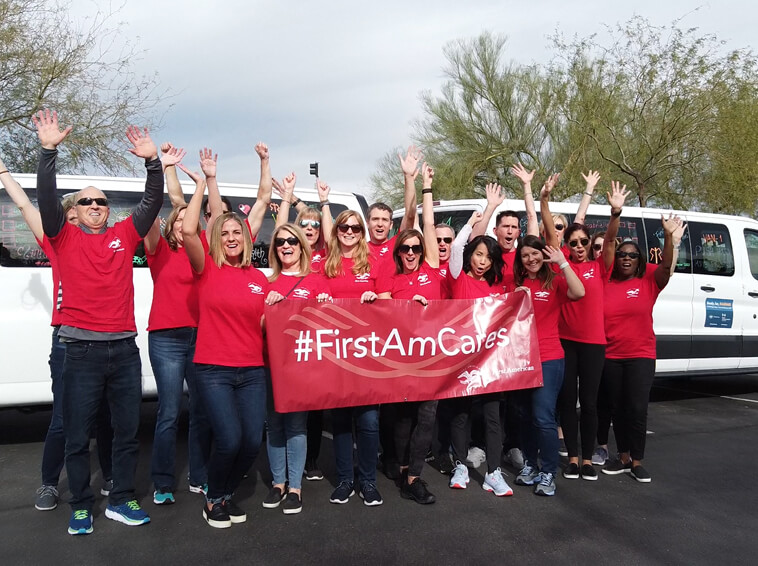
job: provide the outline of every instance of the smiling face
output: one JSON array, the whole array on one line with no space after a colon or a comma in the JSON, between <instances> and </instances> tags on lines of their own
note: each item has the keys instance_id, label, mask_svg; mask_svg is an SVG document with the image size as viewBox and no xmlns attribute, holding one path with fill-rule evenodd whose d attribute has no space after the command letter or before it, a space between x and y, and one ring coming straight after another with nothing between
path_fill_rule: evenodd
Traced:
<instances>
[{"instance_id":1,"label":"smiling face","mask_svg":"<svg viewBox=\"0 0 758 566\"><path fill-rule=\"evenodd\" d=\"M345 220L344 225L349 228L348 230L343 232L340 228L341 225L337 225L337 237L343 253L356 247L363 238L362 226L357 216L352 214Z\"/></svg>"},{"instance_id":2,"label":"smiling face","mask_svg":"<svg viewBox=\"0 0 758 566\"><path fill-rule=\"evenodd\" d=\"M183 246L183 241L182 228L183 220L186 210L186 208L180 211L177 215L172 227L172 233L178 246Z\"/></svg>"},{"instance_id":3,"label":"smiling face","mask_svg":"<svg viewBox=\"0 0 758 566\"><path fill-rule=\"evenodd\" d=\"M403 269L403 273L407 274L414 272L419 269L420 263L421 253L414 251L413 246L417 249L421 248L421 241L416 235L403 241L401 245L398 246L398 254L400 258ZM408 248L406 252L406 247Z\"/></svg>"},{"instance_id":4,"label":"smiling face","mask_svg":"<svg viewBox=\"0 0 758 566\"><path fill-rule=\"evenodd\" d=\"M592 251L593 255L596 259L601 257L603 252L604 237L596 237L592 243L593 249Z\"/></svg>"},{"instance_id":5,"label":"smiling face","mask_svg":"<svg viewBox=\"0 0 758 566\"><path fill-rule=\"evenodd\" d=\"M498 243L504 252L511 251L516 246L518 238L520 234L519 222L518 218L511 216L502 216L499 223L494 229L494 233Z\"/></svg>"},{"instance_id":6,"label":"smiling face","mask_svg":"<svg viewBox=\"0 0 758 566\"><path fill-rule=\"evenodd\" d=\"M308 242L313 250L315 250L321 233L320 222L318 215L304 215L297 223L303 231ZM318 224L319 227L315 227L314 224Z\"/></svg>"},{"instance_id":7,"label":"smiling face","mask_svg":"<svg viewBox=\"0 0 758 566\"><path fill-rule=\"evenodd\" d=\"M470 273L473 278L477 280L483 280L485 274L492 266L492 260L487 247L484 243L479 243L472 253L470 263Z\"/></svg>"},{"instance_id":8,"label":"smiling face","mask_svg":"<svg viewBox=\"0 0 758 566\"><path fill-rule=\"evenodd\" d=\"M286 229L279 229L276 233L273 239L273 243L276 247L276 253L282 267L281 272L300 272L300 262L302 251L299 241L295 234Z\"/></svg>"},{"instance_id":9,"label":"smiling face","mask_svg":"<svg viewBox=\"0 0 758 566\"><path fill-rule=\"evenodd\" d=\"M629 279L635 276L639 267L640 260L636 247L632 244L623 244L616 250L615 265L615 270L617 275L620 280L624 280ZM625 254L633 254L638 256L633 258Z\"/></svg>"},{"instance_id":10,"label":"smiling face","mask_svg":"<svg viewBox=\"0 0 758 566\"><path fill-rule=\"evenodd\" d=\"M449 261L452 242L454 235L452 228L446 226L444 227L439 227L435 228L436 235L438 243L439 255L439 259L441 264ZM445 241L445 238L450 239L450 243Z\"/></svg>"},{"instance_id":11,"label":"smiling face","mask_svg":"<svg viewBox=\"0 0 758 566\"><path fill-rule=\"evenodd\" d=\"M368 229L372 243L379 244L385 242L388 238L389 232L391 225L391 213L388 211L375 208L369 212Z\"/></svg>"},{"instance_id":12,"label":"smiling face","mask_svg":"<svg viewBox=\"0 0 758 566\"><path fill-rule=\"evenodd\" d=\"M93 201L88 205L75 204L77 218L79 223L85 226L94 232L99 232L106 227L109 214L109 207L100 205ZM94 187L87 187L77 193L76 200L77 202L84 198L97 198L102 199L106 198L103 192Z\"/></svg>"},{"instance_id":13,"label":"smiling face","mask_svg":"<svg viewBox=\"0 0 758 566\"><path fill-rule=\"evenodd\" d=\"M571 234L566 242L568 246L571 259L575 262L583 262L588 260L589 256L589 249L590 243L589 236L582 230L574 230ZM582 243L586 241L586 245Z\"/></svg>"},{"instance_id":14,"label":"smiling face","mask_svg":"<svg viewBox=\"0 0 758 566\"><path fill-rule=\"evenodd\" d=\"M535 279L543 265L544 261L543 253L541 250L527 246L523 246L520 252L520 256L522 264L527 272L527 276L531 279Z\"/></svg>"},{"instance_id":15,"label":"smiling face","mask_svg":"<svg viewBox=\"0 0 758 566\"><path fill-rule=\"evenodd\" d=\"M229 219L224 222L220 231L222 249L226 260L229 264L234 265L240 263L244 246L244 238L242 226L237 220Z\"/></svg>"}]
</instances>

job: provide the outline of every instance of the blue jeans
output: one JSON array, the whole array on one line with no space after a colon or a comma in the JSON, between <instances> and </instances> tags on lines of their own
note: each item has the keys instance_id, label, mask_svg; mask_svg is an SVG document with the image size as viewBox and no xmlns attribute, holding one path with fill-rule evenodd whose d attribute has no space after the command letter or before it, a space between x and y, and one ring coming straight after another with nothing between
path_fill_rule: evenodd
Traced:
<instances>
[{"instance_id":1,"label":"blue jeans","mask_svg":"<svg viewBox=\"0 0 758 566\"><path fill-rule=\"evenodd\" d=\"M354 416L356 423L358 462L358 477L359 485L376 482L376 470L378 458L379 434L379 411L377 405L332 409L333 438L338 482L354 481L353 458L353 442L352 425Z\"/></svg>"},{"instance_id":2,"label":"blue jeans","mask_svg":"<svg viewBox=\"0 0 758 566\"><path fill-rule=\"evenodd\" d=\"M537 468L538 452L542 462L541 472L557 474L559 459L559 449L560 445L557 431L556 406L564 375L564 358L556 360L551 360L542 363L543 380L543 387L520 391L518 393L521 403L521 418L522 448L527 465Z\"/></svg>"},{"instance_id":3,"label":"blue jeans","mask_svg":"<svg viewBox=\"0 0 758 566\"><path fill-rule=\"evenodd\" d=\"M153 445L151 475L155 488L172 491L176 488L175 467L176 443L177 430L183 393L183 385L186 379L189 395L189 428L188 443L189 465L189 480L191 485L202 485L207 483L207 463L210 453L211 438L210 427L197 394L195 368L193 361L197 329L188 327L149 332L148 338L149 354L158 392L158 410Z\"/></svg>"},{"instance_id":4,"label":"blue jeans","mask_svg":"<svg viewBox=\"0 0 758 566\"><path fill-rule=\"evenodd\" d=\"M82 509L92 510L94 498L90 485L89 439L104 395L108 398L113 430L112 461L113 488L110 492L109 501L111 505L120 505L135 498L134 481L138 458L139 443L137 438L142 394L141 385L141 361L134 337L115 341L79 341L67 342L63 372L63 423L66 440L65 457L69 486L72 496L70 503L73 510Z\"/></svg>"},{"instance_id":5,"label":"blue jeans","mask_svg":"<svg viewBox=\"0 0 758 566\"><path fill-rule=\"evenodd\" d=\"M244 367L238 368L214 365L196 364L197 388L213 433L214 445L208 465L208 502L215 503L230 498L256 459L261 446L266 414L266 379L263 367Z\"/></svg>"}]
</instances>

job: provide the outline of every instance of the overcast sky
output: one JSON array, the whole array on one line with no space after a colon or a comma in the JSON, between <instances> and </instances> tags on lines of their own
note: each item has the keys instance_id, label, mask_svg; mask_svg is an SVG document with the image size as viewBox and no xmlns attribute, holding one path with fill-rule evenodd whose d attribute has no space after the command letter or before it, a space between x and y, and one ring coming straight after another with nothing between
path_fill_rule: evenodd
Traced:
<instances>
[{"instance_id":1,"label":"overcast sky","mask_svg":"<svg viewBox=\"0 0 758 566\"><path fill-rule=\"evenodd\" d=\"M268 143L275 178L295 170L299 186L311 185L307 164L319 160L321 177L336 189L359 192L371 197L368 179L381 155L394 147L409 143L413 120L422 117L418 94L425 89L437 93L443 81L443 47L451 41L475 37L485 30L508 36L507 58L520 63L548 62L553 53L548 37L557 29L568 36L604 33L603 25L626 21L636 13L658 25L683 17L683 25L718 35L731 48L752 47L758 10L745 0L717 2L641 0L634 2L533 0L526 2L474 0L461 1L371 2L342 1L318 2L223 0L202 3L171 0L127 0L115 19L124 23L124 33L146 55L134 64L138 74L158 74L161 84L175 94L167 103L162 128L153 134L156 142L169 141L190 150L185 162L194 167L198 149L206 145L219 152L219 179L227 182L258 183L259 166L253 147L259 139ZM102 2L72 0L72 17L77 20L90 16Z\"/></svg>"}]
</instances>

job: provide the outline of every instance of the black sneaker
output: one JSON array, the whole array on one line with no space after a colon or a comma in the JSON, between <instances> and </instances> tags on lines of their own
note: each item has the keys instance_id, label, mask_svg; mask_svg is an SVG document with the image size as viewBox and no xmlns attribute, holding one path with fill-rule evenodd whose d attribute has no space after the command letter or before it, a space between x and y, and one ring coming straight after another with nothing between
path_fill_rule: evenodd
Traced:
<instances>
[{"instance_id":1,"label":"black sneaker","mask_svg":"<svg viewBox=\"0 0 758 566\"><path fill-rule=\"evenodd\" d=\"M286 497L282 505L282 509L284 514L299 514L302 510L302 505L301 498L300 494L293 492L289 492Z\"/></svg>"},{"instance_id":2,"label":"black sneaker","mask_svg":"<svg viewBox=\"0 0 758 566\"><path fill-rule=\"evenodd\" d=\"M213 504L212 509L208 510L205 502L203 505L203 517L210 526L216 528L230 528L232 523L230 517L222 503L217 503Z\"/></svg>"},{"instance_id":3,"label":"black sneaker","mask_svg":"<svg viewBox=\"0 0 758 566\"><path fill-rule=\"evenodd\" d=\"M597 472L595 470L593 464L585 464L581 466L581 475L582 479L592 481L596 481L598 478Z\"/></svg>"},{"instance_id":4,"label":"black sneaker","mask_svg":"<svg viewBox=\"0 0 758 566\"><path fill-rule=\"evenodd\" d=\"M579 479L580 472L579 467L577 463L569 463L564 470L563 473L564 478L571 479Z\"/></svg>"},{"instance_id":5,"label":"black sneaker","mask_svg":"<svg viewBox=\"0 0 758 566\"><path fill-rule=\"evenodd\" d=\"M263 500L262 505L265 508L274 508L278 507L285 496L285 492L281 488L277 487L272 487L265 499Z\"/></svg>"},{"instance_id":6,"label":"black sneaker","mask_svg":"<svg viewBox=\"0 0 758 566\"><path fill-rule=\"evenodd\" d=\"M306 461L304 475L306 480L313 481L319 481L324 479L324 476L322 472L319 468L315 460Z\"/></svg>"},{"instance_id":7,"label":"black sneaker","mask_svg":"<svg viewBox=\"0 0 758 566\"><path fill-rule=\"evenodd\" d=\"M350 497L355 494L353 483L352 481L346 481L341 482L337 487L332 494L330 498L330 503L340 504L344 504L348 502Z\"/></svg>"},{"instance_id":8,"label":"black sneaker","mask_svg":"<svg viewBox=\"0 0 758 566\"><path fill-rule=\"evenodd\" d=\"M382 498L375 485L370 482L366 482L361 486L360 493L360 497L364 500L364 505L369 506L378 506L383 504Z\"/></svg>"},{"instance_id":9,"label":"black sneaker","mask_svg":"<svg viewBox=\"0 0 758 566\"><path fill-rule=\"evenodd\" d=\"M230 499L228 500L224 500L223 505L225 510L229 516L231 523L236 524L245 522L247 518L246 513L241 509Z\"/></svg>"},{"instance_id":10,"label":"black sneaker","mask_svg":"<svg viewBox=\"0 0 758 566\"><path fill-rule=\"evenodd\" d=\"M435 463L437 468L442 474L447 475L451 475L455 467L449 452L445 451L446 452L440 452L436 455L435 459Z\"/></svg>"},{"instance_id":11,"label":"black sneaker","mask_svg":"<svg viewBox=\"0 0 758 566\"><path fill-rule=\"evenodd\" d=\"M617 475L623 473L631 473L631 459L628 463L624 463L618 458L612 459L614 460L609 460L606 464L602 469L602 473L609 475Z\"/></svg>"},{"instance_id":12,"label":"black sneaker","mask_svg":"<svg viewBox=\"0 0 758 566\"><path fill-rule=\"evenodd\" d=\"M401 487L401 498L410 499L420 504L431 504L435 503L436 499L434 495L428 491L426 482L424 482L421 478L417 478L409 485L406 480Z\"/></svg>"},{"instance_id":13,"label":"black sneaker","mask_svg":"<svg viewBox=\"0 0 758 566\"><path fill-rule=\"evenodd\" d=\"M653 480L650 475L642 465L638 465L631 468L631 474L638 482L645 483L649 483Z\"/></svg>"}]
</instances>

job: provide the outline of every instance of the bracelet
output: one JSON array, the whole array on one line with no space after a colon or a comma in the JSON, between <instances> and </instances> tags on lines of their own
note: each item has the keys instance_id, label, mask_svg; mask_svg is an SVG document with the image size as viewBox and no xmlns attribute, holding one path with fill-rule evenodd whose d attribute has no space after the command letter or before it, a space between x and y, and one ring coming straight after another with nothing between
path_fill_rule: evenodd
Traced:
<instances>
[{"instance_id":1,"label":"bracelet","mask_svg":"<svg viewBox=\"0 0 758 566\"><path fill-rule=\"evenodd\" d=\"M616 212L611 211L611 216L612 218L616 218L620 217L621 213L622 213L622 209L621 208Z\"/></svg>"},{"instance_id":2,"label":"bracelet","mask_svg":"<svg viewBox=\"0 0 758 566\"><path fill-rule=\"evenodd\" d=\"M291 206L296 206L301 202L302 202L300 198L295 198L295 200L291 201Z\"/></svg>"},{"instance_id":3,"label":"bracelet","mask_svg":"<svg viewBox=\"0 0 758 566\"><path fill-rule=\"evenodd\" d=\"M0 174L9 173L9 170L5 169L7 170L0 171Z\"/></svg>"},{"instance_id":4,"label":"bracelet","mask_svg":"<svg viewBox=\"0 0 758 566\"><path fill-rule=\"evenodd\" d=\"M593 195L593 193L586 191L585 190L584 195L586 195L592 197Z\"/></svg>"},{"instance_id":5,"label":"bracelet","mask_svg":"<svg viewBox=\"0 0 758 566\"><path fill-rule=\"evenodd\" d=\"M569 265L568 261L565 261L559 265L559 269L563 270L564 269L569 266Z\"/></svg>"},{"instance_id":6,"label":"bracelet","mask_svg":"<svg viewBox=\"0 0 758 566\"><path fill-rule=\"evenodd\" d=\"M421 192L423 193L421 194L432 194L433 191L432 188L423 188Z\"/></svg>"},{"instance_id":7,"label":"bracelet","mask_svg":"<svg viewBox=\"0 0 758 566\"><path fill-rule=\"evenodd\" d=\"M330 205L330 201L329 200L325 200L320 202L320 206L322 207Z\"/></svg>"}]
</instances>

